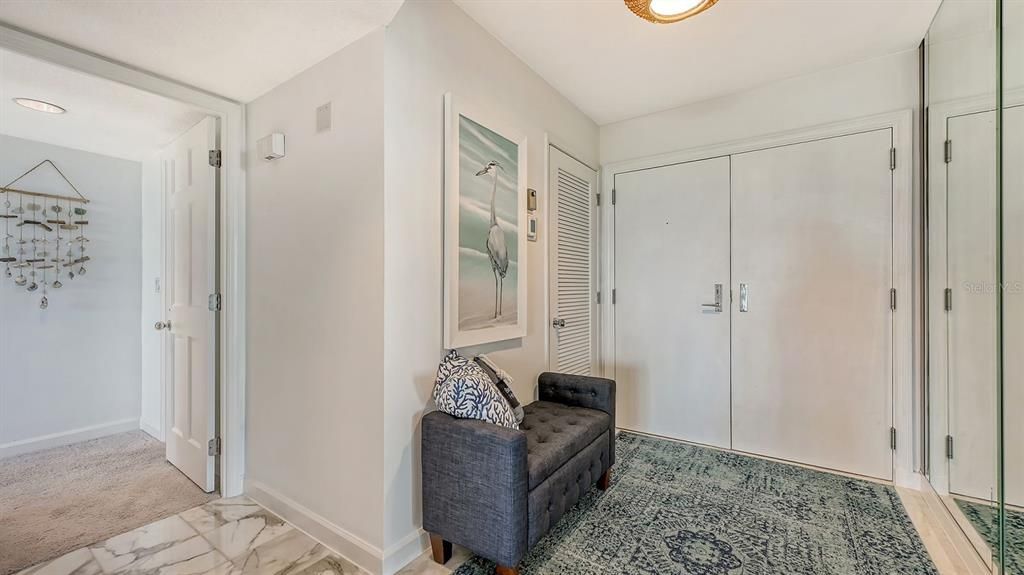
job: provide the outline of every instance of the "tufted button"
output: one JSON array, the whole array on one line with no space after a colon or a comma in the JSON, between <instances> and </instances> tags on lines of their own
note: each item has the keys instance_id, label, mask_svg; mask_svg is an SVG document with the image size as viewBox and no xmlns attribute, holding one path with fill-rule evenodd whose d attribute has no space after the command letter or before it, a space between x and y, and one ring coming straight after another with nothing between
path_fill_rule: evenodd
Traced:
<instances>
[{"instance_id":1,"label":"tufted button","mask_svg":"<svg viewBox=\"0 0 1024 575\"><path fill-rule=\"evenodd\" d=\"M591 393L592 397L596 397L597 396L597 392L595 391L591 391Z\"/></svg>"}]
</instances>

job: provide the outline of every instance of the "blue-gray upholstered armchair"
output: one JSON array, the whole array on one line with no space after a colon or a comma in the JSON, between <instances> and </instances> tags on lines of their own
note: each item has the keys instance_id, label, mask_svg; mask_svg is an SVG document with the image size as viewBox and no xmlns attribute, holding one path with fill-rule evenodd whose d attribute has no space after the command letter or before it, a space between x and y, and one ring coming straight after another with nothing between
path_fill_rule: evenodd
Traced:
<instances>
[{"instance_id":1,"label":"blue-gray upholstered armchair","mask_svg":"<svg viewBox=\"0 0 1024 575\"><path fill-rule=\"evenodd\" d=\"M438 411L425 415L422 424L423 527L430 535L434 561L443 564L450 559L452 542L496 563L498 574L515 575L523 555L595 484L603 490L608 488L615 450L615 382L609 379L551 373L539 375L539 400L524 407L525 417L518 431L482 421L456 418Z\"/></svg>"}]
</instances>

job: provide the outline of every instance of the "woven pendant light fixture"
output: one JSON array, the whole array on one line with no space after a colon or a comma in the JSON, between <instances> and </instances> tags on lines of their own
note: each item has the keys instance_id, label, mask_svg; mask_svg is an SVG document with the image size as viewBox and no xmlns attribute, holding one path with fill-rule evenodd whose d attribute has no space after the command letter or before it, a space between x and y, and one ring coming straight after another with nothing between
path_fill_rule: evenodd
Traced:
<instances>
[{"instance_id":1,"label":"woven pendant light fixture","mask_svg":"<svg viewBox=\"0 0 1024 575\"><path fill-rule=\"evenodd\" d=\"M693 16L706 10L715 4L718 0L624 0L627 7L636 15L652 23L663 24L677 22Z\"/></svg>"}]
</instances>

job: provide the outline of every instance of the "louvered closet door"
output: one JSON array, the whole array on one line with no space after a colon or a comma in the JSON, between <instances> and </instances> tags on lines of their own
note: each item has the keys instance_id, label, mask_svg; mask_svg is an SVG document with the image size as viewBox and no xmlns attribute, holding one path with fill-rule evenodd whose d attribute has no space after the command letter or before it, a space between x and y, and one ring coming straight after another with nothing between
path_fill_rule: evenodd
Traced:
<instances>
[{"instance_id":1,"label":"louvered closet door","mask_svg":"<svg viewBox=\"0 0 1024 575\"><path fill-rule=\"evenodd\" d=\"M550 347L550 369L557 372L584 375L591 375L595 360L595 309L594 264L596 251L595 216L596 172L554 147L549 148L549 163L550 217L549 224L551 328Z\"/></svg>"}]
</instances>

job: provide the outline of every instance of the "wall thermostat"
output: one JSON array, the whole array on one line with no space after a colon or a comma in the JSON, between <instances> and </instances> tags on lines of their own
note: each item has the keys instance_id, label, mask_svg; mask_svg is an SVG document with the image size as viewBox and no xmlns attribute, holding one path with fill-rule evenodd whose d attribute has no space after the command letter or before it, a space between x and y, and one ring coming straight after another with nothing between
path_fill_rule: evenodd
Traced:
<instances>
[{"instance_id":1,"label":"wall thermostat","mask_svg":"<svg viewBox=\"0 0 1024 575\"><path fill-rule=\"evenodd\" d=\"M527 239L530 241L537 241L538 231L538 219L536 214L529 211L527 219Z\"/></svg>"},{"instance_id":2,"label":"wall thermostat","mask_svg":"<svg viewBox=\"0 0 1024 575\"><path fill-rule=\"evenodd\" d=\"M260 157L265 160L269 161L278 159L285 156L285 137L283 133L273 133L262 138L257 141L257 150Z\"/></svg>"}]
</instances>

